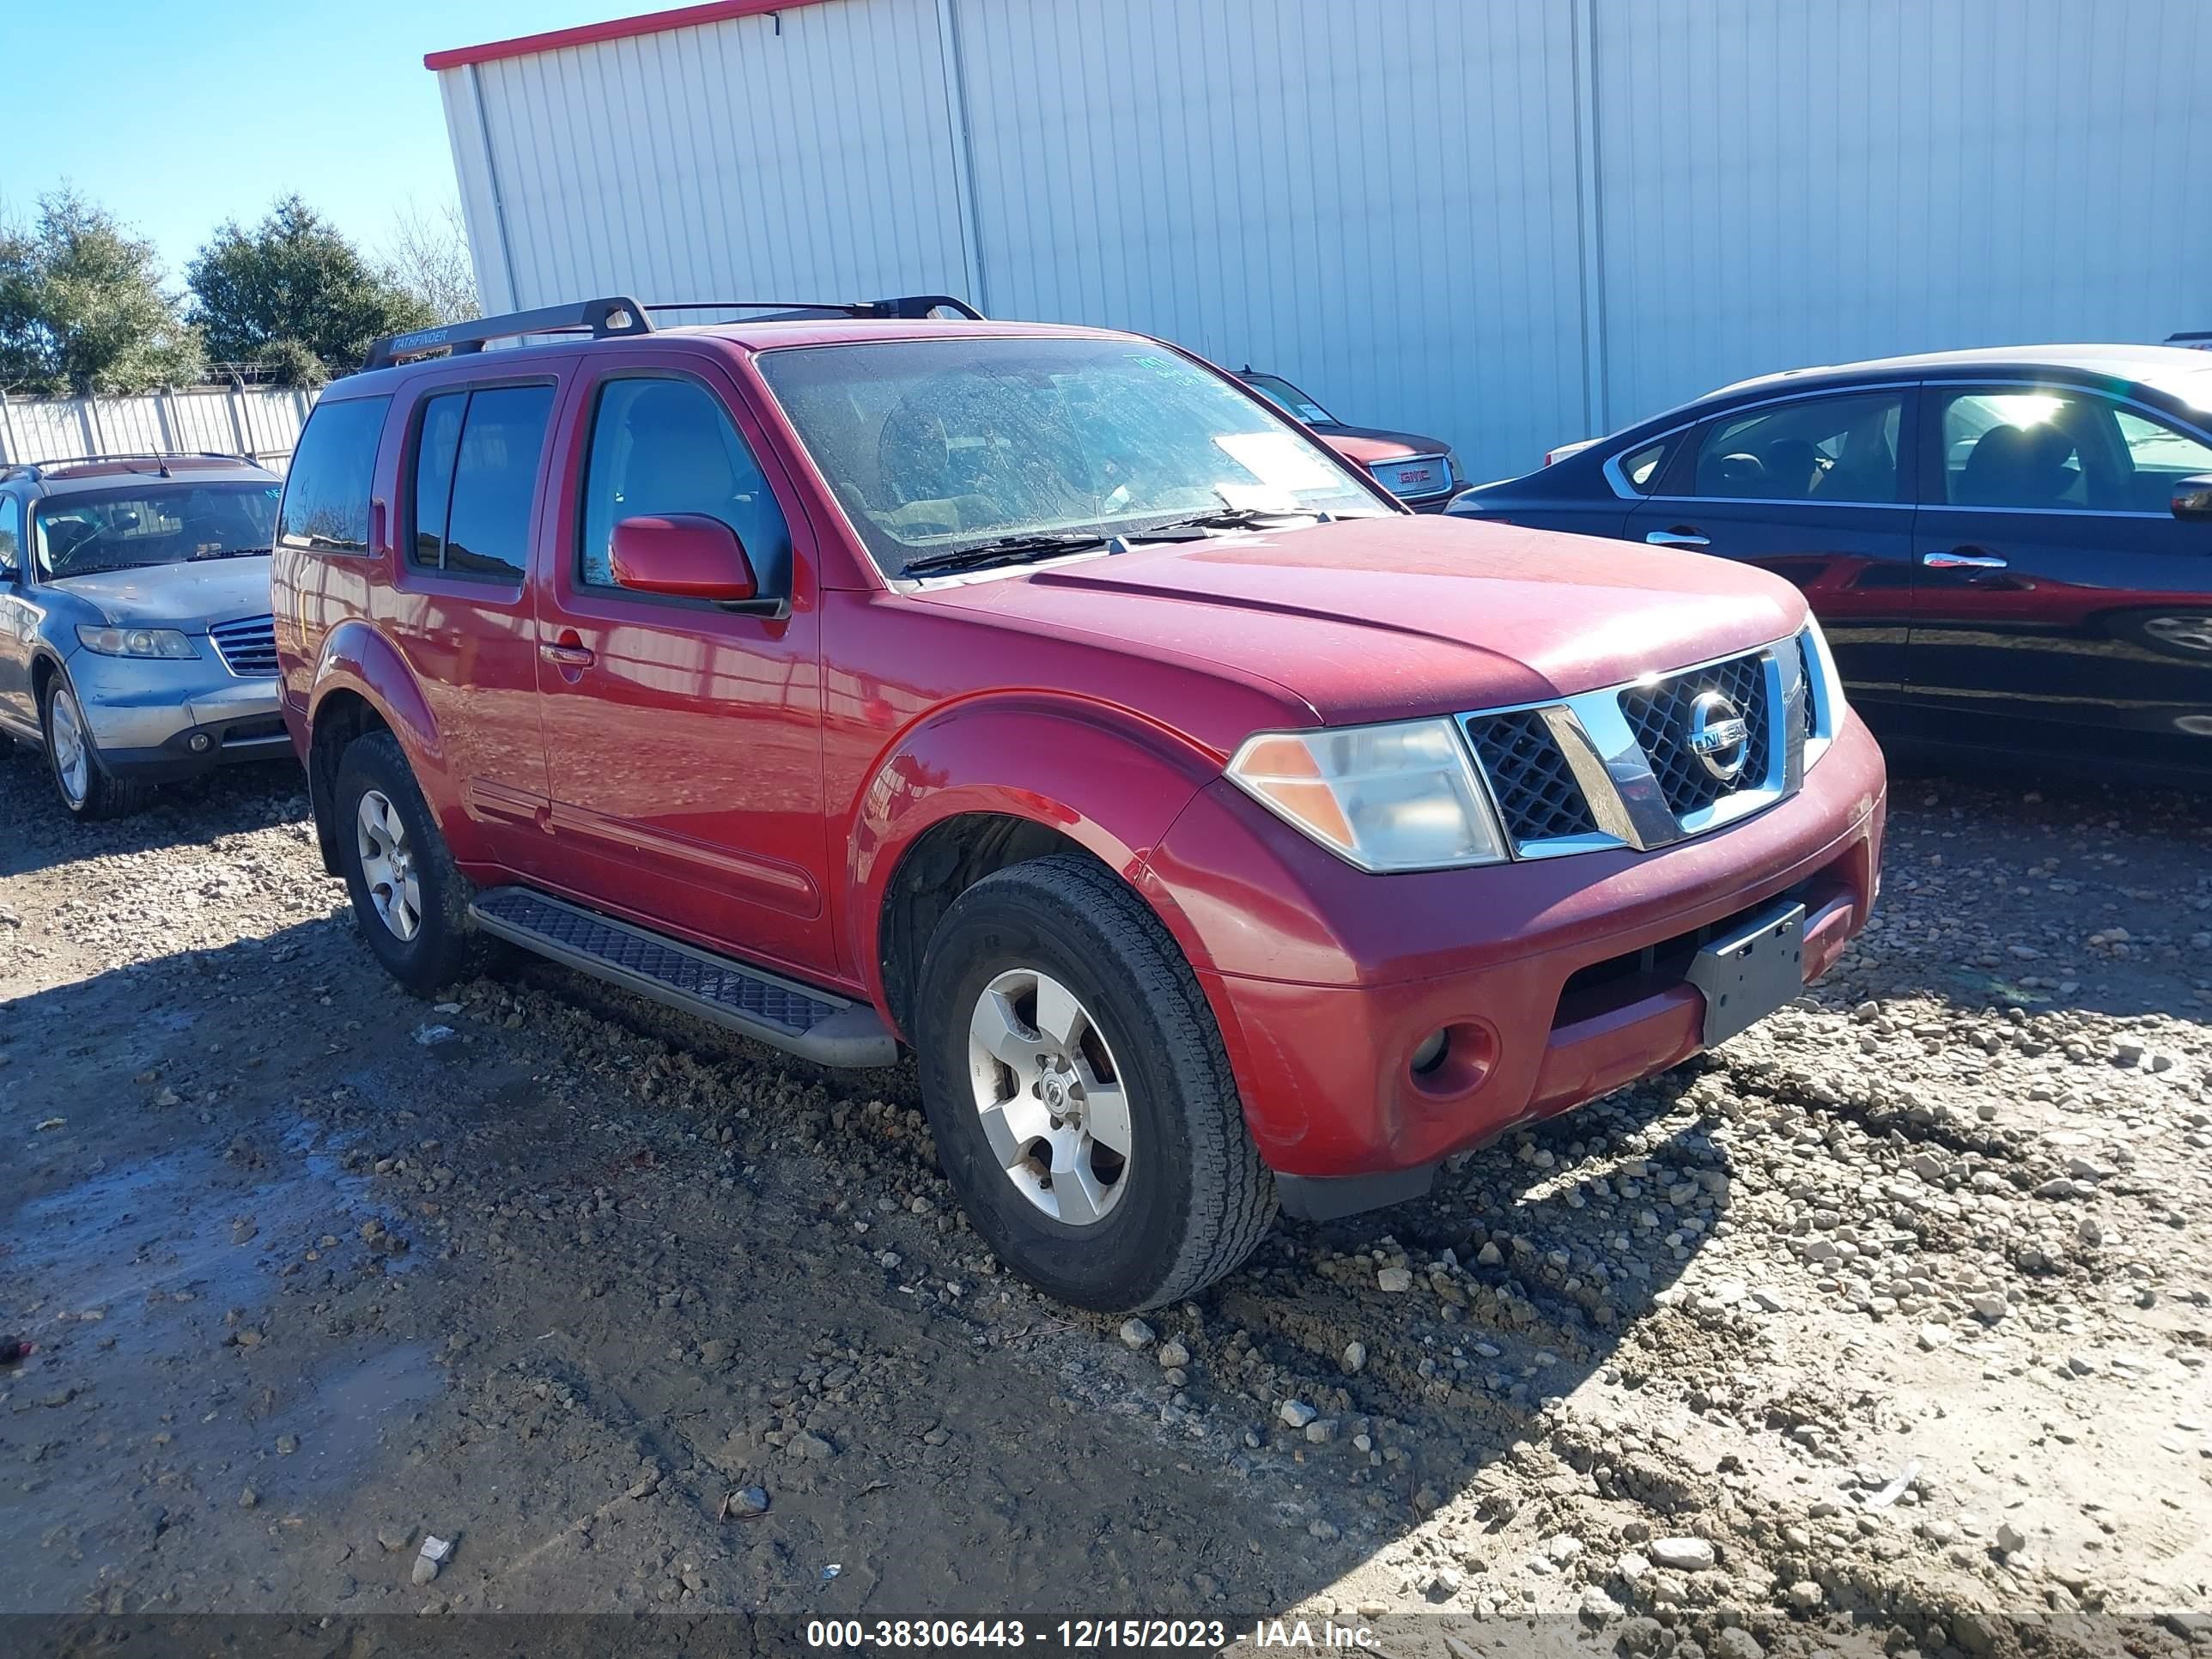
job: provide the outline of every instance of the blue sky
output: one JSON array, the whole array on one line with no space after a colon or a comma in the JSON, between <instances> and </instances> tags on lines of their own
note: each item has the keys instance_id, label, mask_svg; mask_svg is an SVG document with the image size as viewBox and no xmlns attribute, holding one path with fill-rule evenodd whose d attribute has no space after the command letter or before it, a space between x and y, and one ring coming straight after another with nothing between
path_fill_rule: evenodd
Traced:
<instances>
[{"instance_id":1,"label":"blue sky","mask_svg":"<svg viewBox=\"0 0 2212 1659\"><path fill-rule=\"evenodd\" d=\"M21 94L0 167L0 210L27 217L38 195L67 179L156 243L174 278L214 228L224 220L256 221L276 196L295 191L371 250L388 238L396 213L411 198L426 210L452 201L456 191L435 76L421 64L424 52L660 9L669 0L212 0L193 8L168 0L19 0L9 8L5 50Z\"/></svg>"}]
</instances>

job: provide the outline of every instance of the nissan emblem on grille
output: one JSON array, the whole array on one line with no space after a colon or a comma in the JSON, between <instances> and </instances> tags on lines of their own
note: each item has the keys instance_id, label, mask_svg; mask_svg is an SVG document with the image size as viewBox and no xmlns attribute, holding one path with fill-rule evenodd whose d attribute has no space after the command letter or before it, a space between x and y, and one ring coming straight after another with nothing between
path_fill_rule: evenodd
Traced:
<instances>
[{"instance_id":1,"label":"nissan emblem on grille","mask_svg":"<svg viewBox=\"0 0 2212 1659\"><path fill-rule=\"evenodd\" d=\"M1690 712L1687 745L1706 771L1717 781L1732 782L1743 770L1749 753L1749 726L1728 696L1717 690L1706 690L1695 698Z\"/></svg>"}]
</instances>

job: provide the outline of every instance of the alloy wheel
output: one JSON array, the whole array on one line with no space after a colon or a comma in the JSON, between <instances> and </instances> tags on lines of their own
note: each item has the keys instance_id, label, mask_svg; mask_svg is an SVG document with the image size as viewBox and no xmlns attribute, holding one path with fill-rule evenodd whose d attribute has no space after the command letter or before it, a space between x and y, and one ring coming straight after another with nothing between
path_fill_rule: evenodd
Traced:
<instances>
[{"instance_id":1,"label":"alloy wheel","mask_svg":"<svg viewBox=\"0 0 2212 1659\"><path fill-rule=\"evenodd\" d=\"M378 917L392 936L404 942L413 939L422 927L422 906L414 853L404 822L391 800L381 791L368 789L361 796L356 814L357 849L365 885Z\"/></svg>"},{"instance_id":2,"label":"alloy wheel","mask_svg":"<svg viewBox=\"0 0 2212 1659\"><path fill-rule=\"evenodd\" d=\"M983 988L971 1014L969 1048L974 1103L994 1158L1009 1180L1030 1203L1051 1219L1078 1227L1097 1224L1113 1211L1126 1190L1133 1150L1130 1110L1119 1068L1101 1029L1083 1003L1062 982L1035 969L1016 969L998 975Z\"/></svg>"},{"instance_id":3,"label":"alloy wheel","mask_svg":"<svg viewBox=\"0 0 2212 1659\"><path fill-rule=\"evenodd\" d=\"M91 753L82 716L71 692L64 687L53 692L49 717L53 766L64 796L71 807L82 807L88 798L91 780Z\"/></svg>"}]
</instances>

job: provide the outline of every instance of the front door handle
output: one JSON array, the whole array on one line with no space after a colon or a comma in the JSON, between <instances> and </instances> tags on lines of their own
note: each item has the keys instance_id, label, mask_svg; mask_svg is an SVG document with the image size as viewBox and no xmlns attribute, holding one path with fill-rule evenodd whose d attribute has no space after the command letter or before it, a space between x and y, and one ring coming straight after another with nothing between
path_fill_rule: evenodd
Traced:
<instances>
[{"instance_id":1,"label":"front door handle","mask_svg":"<svg viewBox=\"0 0 2212 1659\"><path fill-rule=\"evenodd\" d=\"M2008 568L2008 562L2003 557L1984 554L1972 548L1960 548L1947 552L1926 552L1922 556L1921 562L1927 568L1940 569L1973 569L2000 570Z\"/></svg>"},{"instance_id":2,"label":"front door handle","mask_svg":"<svg viewBox=\"0 0 2212 1659\"><path fill-rule=\"evenodd\" d=\"M583 643L574 630L565 630L557 641L541 641L540 651L544 659L566 668L579 669L590 666L595 660L595 653Z\"/></svg>"},{"instance_id":3,"label":"front door handle","mask_svg":"<svg viewBox=\"0 0 2212 1659\"><path fill-rule=\"evenodd\" d=\"M1666 547L1704 548L1710 544L1710 538L1685 526L1669 530L1660 530L1649 532L1644 538L1648 544Z\"/></svg>"}]
</instances>

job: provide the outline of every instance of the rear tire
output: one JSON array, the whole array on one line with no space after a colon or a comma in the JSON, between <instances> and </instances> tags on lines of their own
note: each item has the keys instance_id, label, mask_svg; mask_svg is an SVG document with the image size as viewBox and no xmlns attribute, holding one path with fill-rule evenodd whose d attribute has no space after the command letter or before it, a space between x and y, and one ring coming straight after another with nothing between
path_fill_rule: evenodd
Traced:
<instances>
[{"instance_id":1,"label":"rear tire","mask_svg":"<svg viewBox=\"0 0 2212 1659\"><path fill-rule=\"evenodd\" d=\"M947 909L924 955L914 1018L923 1096L945 1173L977 1232L1012 1272L1060 1300L1104 1312L1147 1309L1188 1297L1238 1267L1263 1236L1275 1214L1274 1185L1249 1136L1218 1030L1192 971L1158 918L1112 873L1079 856L1060 855L1013 866L975 883Z\"/></svg>"},{"instance_id":2,"label":"rear tire","mask_svg":"<svg viewBox=\"0 0 2212 1659\"><path fill-rule=\"evenodd\" d=\"M467 908L474 889L459 871L396 738L386 730L356 738L341 756L332 805L340 865L360 930L369 948L396 981L422 997L481 972L489 957L488 941L475 930Z\"/></svg>"},{"instance_id":3,"label":"rear tire","mask_svg":"<svg viewBox=\"0 0 2212 1659\"><path fill-rule=\"evenodd\" d=\"M42 733L49 773L64 809L82 822L121 817L142 809L152 797L150 785L112 776L98 752L96 741L68 678L58 672L48 685L41 708Z\"/></svg>"}]
</instances>

